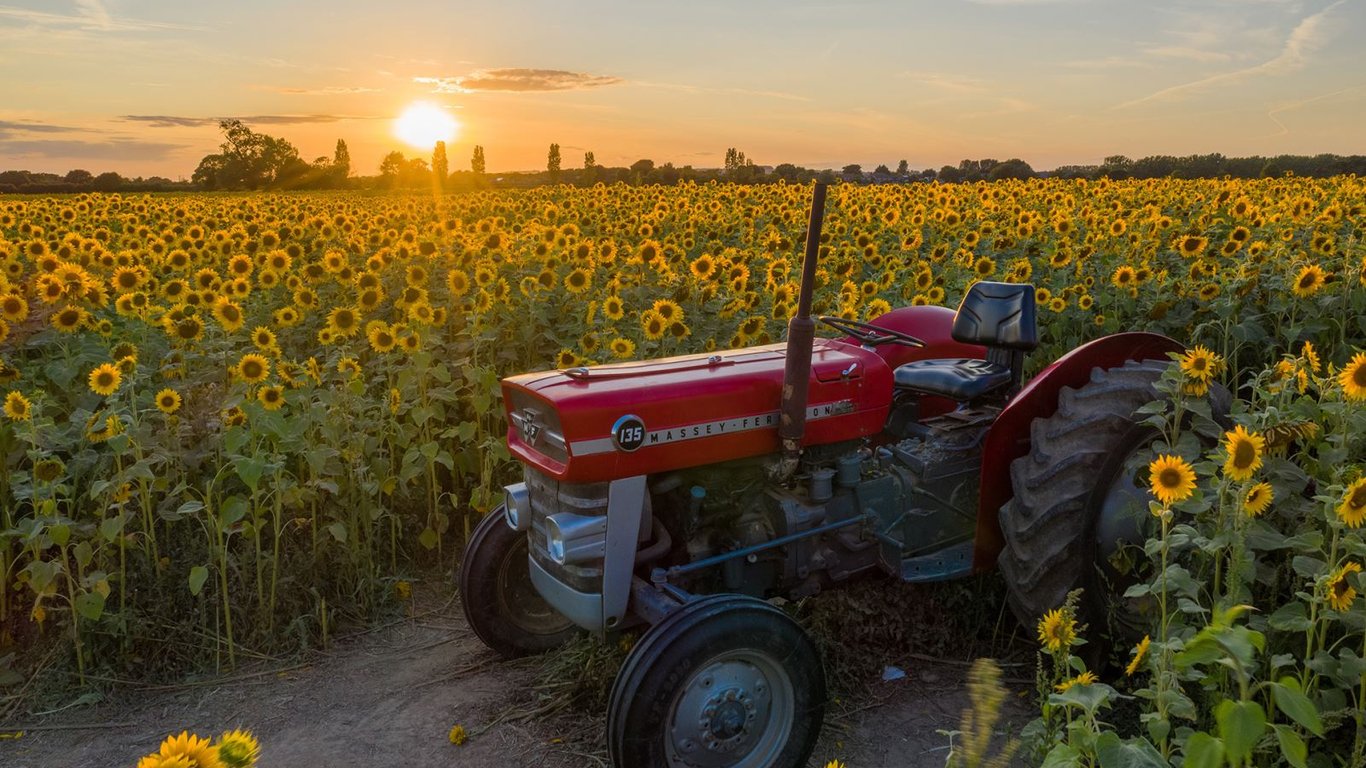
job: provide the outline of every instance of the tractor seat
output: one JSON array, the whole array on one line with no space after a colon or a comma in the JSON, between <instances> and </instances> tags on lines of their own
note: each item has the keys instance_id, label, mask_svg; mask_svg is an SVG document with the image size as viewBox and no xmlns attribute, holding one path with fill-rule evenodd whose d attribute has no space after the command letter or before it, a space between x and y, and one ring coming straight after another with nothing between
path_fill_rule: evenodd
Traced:
<instances>
[{"instance_id":1,"label":"tractor seat","mask_svg":"<svg viewBox=\"0 0 1366 768\"><path fill-rule=\"evenodd\" d=\"M998 392L1007 394L1019 387L1022 379L1024 354L1038 346L1034 289L1032 285L989 282L979 282L972 285L956 312L950 336L958 342L986 346L986 359L932 359L909 362L894 369L895 388L967 402Z\"/></svg>"},{"instance_id":2,"label":"tractor seat","mask_svg":"<svg viewBox=\"0 0 1366 768\"><path fill-rule=\"evenodd\" d=\"M928 394L940 395L958 401L973 401L1011 382L1012 374L1009 368L981 359L932 359L903 364L894 371L894 382L896 386Z\"/></svg>"}]
</instances>

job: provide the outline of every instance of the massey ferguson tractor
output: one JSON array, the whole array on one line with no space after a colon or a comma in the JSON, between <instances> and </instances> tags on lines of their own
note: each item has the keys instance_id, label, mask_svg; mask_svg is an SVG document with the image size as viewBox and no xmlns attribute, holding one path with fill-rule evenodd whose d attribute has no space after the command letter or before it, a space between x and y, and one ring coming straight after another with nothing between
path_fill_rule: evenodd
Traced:
<instances>
[{"instance_id":1,"label":"massey ferguson tractor","mask_svg":"<svg viewBox=\"0 0 1366 768\"><path fill-rule=\"evenodd\" d=\"M611 691L607 740L612 763L620 768L794 768L805 765L821 729L826 693L822 664L811 638L770 598L798 599L872 572L911 582L951 579L1000 565L1016 615L1030 623L1079 586L1092 603L1117 594L1108 565L1117 547L1138 540L1148 496L1138 482L1137 457L1156 437L1134 412L1157 396L1154 384L1182 345L1158 334L1113 334L1078 347L1024 381L1025 357L1038 345L1034 289L1031 285L981 282L972 285L956 311L927 305L896 309L869 322L810 315L825 193L817 184L807 233L799 305L785 343L633 363L531 373L502 380L510 451L523 465L523 481L507 486L505 503L479 523L465 551L458 582L469 623L482 642L507 657L552 650L583 629L597 634L644 626ZM816 321L836 331L840 338L816 338Z\"/></svg>"}]
</instances>

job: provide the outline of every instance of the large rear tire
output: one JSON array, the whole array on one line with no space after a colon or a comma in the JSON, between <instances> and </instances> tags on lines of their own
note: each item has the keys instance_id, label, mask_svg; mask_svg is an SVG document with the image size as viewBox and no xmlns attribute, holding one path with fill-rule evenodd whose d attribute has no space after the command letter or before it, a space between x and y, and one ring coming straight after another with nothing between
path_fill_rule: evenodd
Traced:
<instances>
[{"instance_id":1,"label":"large rear tire","mask_svg":"<svg viewBox=\"0 0 1366 768\"><path fill-rule=\"evenodd\" d=\"M576 634L577 628L544 600L531 582L528 560L527 536L514 530L506 523L503 507L499 506L480 521L475 528L465 551L458 574L458 585L465 615L472 630L488 646L506 658L541 653L560 647Z\"/></svg>"},{"instance_id":2,"label":"large rear tire","mask_svg":"<svg viewBox=\"0 0 1366 768\"><path fill-rule=\"evenodd\" d=\"M652 628L639 641L616 678L609 705L607 736L612 765L620 768L802 768L813 751L822 723L826 693L823 668L816 647L796 622L775 607L754 598L727 594L706 597L684 605Z\"/></svg>"},{"instance_id":3,"label":"large rear tire","mask_svg":"<svg viewBox=\"0 0 1366 768\"><path fill-rule=\"evenodd\" d=\"M1079 389L1063 388L1055 415L1032 423L1030 453L1013 461L1010 468L1014 497L1000 509L999 517L1005 544L999 558L1012 610L1029 627L1048 611L1060 607L1071 589L1083 588L1081 615L1099 633L1118 641L1141 631L1146 621L1141 606L1122 605L1122 592L1134 576L1114 570L1110 557L1127 544L1142 545L1152 523L1145 507L1151 496L1139 480L1147 449L1158 435L1135 411L1159 397L1155 384L1172 362L1158 360L1130 361L1114 369L1093 369L1090 381ZM1214 395L1216 413L1227 394L1218 387Z\"/></svg>"}]
</instances>

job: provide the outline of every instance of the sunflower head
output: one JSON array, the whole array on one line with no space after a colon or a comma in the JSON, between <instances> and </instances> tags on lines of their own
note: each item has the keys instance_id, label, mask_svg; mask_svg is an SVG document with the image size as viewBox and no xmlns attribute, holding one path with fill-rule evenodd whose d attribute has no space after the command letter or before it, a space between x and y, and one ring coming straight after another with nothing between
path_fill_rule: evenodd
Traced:
<instances>
[{"instance_id":1,"label":"sunflower head","mask_svg":"<svg viewBox=\"0 0 1366 768\"><path fill-rule=\"evenodd\" d=\"M6 396L3 407L5 415L13 421L29 421L32 417L31 403L20 391L11 391Z\"/></svg>"},{"instance_id":2,"label":"sunflower head","mask_svg":"<svg viewBox=\"0 0 1366 768\"><path fill-rule=\"evenodd\" d=\"M155 398L156 407L165 414L173 414L181 407L182 399L180 395L176 390L170 388L166 388L158 392Z\"/></svg>"},{"instance_id":3,"label":"sunflower head","mask_svg":"<svg viewBox=\"0 0 1366 768\"><path fill-rule=\"evenodd\" d=\"M217 750L219 759L224 768L250 768L255 765L259 757L260 751L259 743L250 732L241 730L232 730L221 735L217 745Z\"/></svg>"},{"instance_id":4,"label":"sunflower head","mask_svg":"<svg viewBox=\"0 0 1366 768\"><path fill-rule=\"evenodd\" d=\"M91 391L98 395L105 396L113 394L119 387L122 381L122 372L116 364L106 363L98 366L91 372L88 378L88 384Z\"/></svg>"},{"instance_id":5,"label":"sunflower head","mask_svg":"<svg viewBox=\"0 0 1366 768\"><path fill-rule=\"evenodd\" d=\"M1243 500L1243 511L1250 517L1258 517L1268 508L1274 499L1274 489L1268 482L1260 482L1248 490Z\"/></svg>"},{"instance_id":6,"label":"sunflower head","mask_svg":"<svg viewBox=\"0 0 1366 768\"><path fill-rule=\"evenodd\" d=\"M1366 520L1366 476L1358 479L1347 487L1341 502L1336 510L1338 518L1346 525L1351 528L1359 528Z\"/></svg>"},{"instance_id":7,"label":"sunflower head","mask_svg":"<svg viewBox=\"0 0 1366 768\"><path fill-rule=\"evenodd\" d=\"M1230 478L1240 482L1248 480L1262 466L1265 441L1263 437L1255 432L1249 432L1241 425L1237 425L1233 431L1226 432L1224 446L1227 453L1227 459L1224 465L1224 474Z\"/></svg>"},{"instance_id":8,"label":"sunflower head","mask_svg":"<svg viewBox=\"0 0 1366 768\"><path fill-rule=\"evenodd\" d=\"M1327 584L1327 601L1332 609L1339 612L1345 612L1350 609L1358 593L1351 581L1352 575L1362 572L1362 566L1358 563L1349 561L1342 566L1329 580Z\"/></svg>"},{"instance_id":9,"label":"sunflower head","mask_svg":"<svg viewBox=\"0 0 1366 768\"><path fill-rule=\"evenodd\" d=\"M1338 377L1338 382L1342 389L1345 397L1348 401L1361 402L1366 401L1366 352L1358 352L1344 367Z\"/></svg>"},{"instance_id":10,"label":"sunflower head","mask_svg":"<svg viewBox=\"0 0 1366 768\"><path fill-rule=\"evenodd\" d=\"M1076 638L1076 620L1071 609L1065 607L1048 612L1039 621L1037 627L1037 633L1040 643L1050 652L1055 653L1070 647Z\"/></svg>"},{"instance_id":11,"label":"sunflower head","mask_svg":"<svg viewBox=\"0 0 1366 768\"><path fill-rule=\"evenodd\" d=\"M1186 460L1179 456L1163 454L1149 464L1150 484L1153 495L1164 505L1170 505L1189 498L1196 487L1194 470Z\"/></svg>"}]
</instances>

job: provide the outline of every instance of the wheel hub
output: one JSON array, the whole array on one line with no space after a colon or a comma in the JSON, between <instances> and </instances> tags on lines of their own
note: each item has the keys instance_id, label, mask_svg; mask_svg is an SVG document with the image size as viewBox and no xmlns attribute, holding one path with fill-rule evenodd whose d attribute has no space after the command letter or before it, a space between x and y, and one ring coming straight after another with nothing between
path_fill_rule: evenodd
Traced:
<instances>
[{"instance_id":1,"label":"wheel hub","mask_svg":"<svg viewBox=\"0 0 1366 768\"><path fill-rule=\"evenodd\" d=\"M785 722L786 713L775 716L774 694L769 676L775 672L768 664L748 659L716 660L706 666L687 683L676 701L669 740L671 765L693 768L732 768L767 765L773 756L769 754L775 744L780 746L789 724ZM790 707L790 696L781 688L775 708L785 710Z\"/></svg>"}]
</instances>

